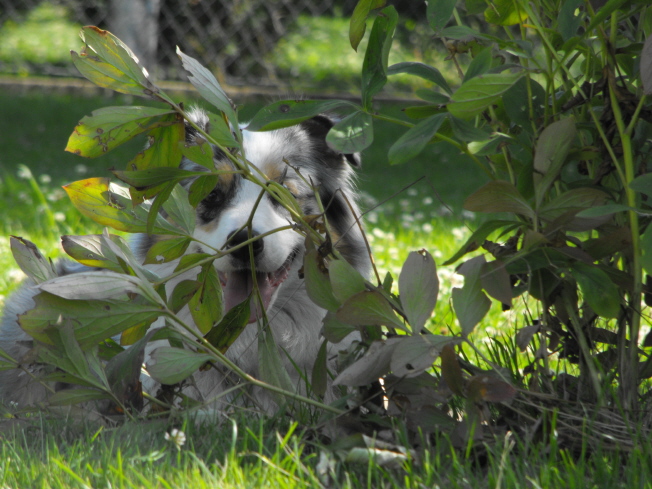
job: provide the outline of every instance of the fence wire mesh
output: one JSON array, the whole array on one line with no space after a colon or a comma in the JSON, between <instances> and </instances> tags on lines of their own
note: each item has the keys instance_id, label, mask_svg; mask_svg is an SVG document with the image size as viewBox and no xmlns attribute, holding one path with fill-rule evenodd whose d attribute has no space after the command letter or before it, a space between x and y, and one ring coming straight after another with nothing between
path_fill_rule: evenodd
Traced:
<instances>
[{"instance_id":1,"label":"fence wire mesh","mask_svg":"<svg viewBox=\"0 0 652 489\"><path fill-rule=\"evenodd\" d=\"M60 76L79 76L68 55L70 49L79 49L81 43L76 36L80 25L94 25L112 31L132 47L156 79L185 80L176 53L177 46L216 72L227 85L282 87L295 84L288 70L280 70L271 55L280 40L307 18L346 18L353 10L356 0L48 0L0 0L0 73L8 74ZM407 9L418 17L425 3L402 0ZM346 37L345 28L340 35Z\"/></svg>"}]
</instances>

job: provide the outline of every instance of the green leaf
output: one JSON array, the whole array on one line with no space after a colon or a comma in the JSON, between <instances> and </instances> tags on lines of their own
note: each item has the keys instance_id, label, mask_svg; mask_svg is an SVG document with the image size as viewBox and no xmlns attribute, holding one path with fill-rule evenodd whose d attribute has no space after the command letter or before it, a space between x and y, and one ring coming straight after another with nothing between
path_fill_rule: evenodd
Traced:
<instances>
[{"instance_id":1,"label":"green leaf","mask_svg":"<svg viewBox=\"0 0 652 489\"><path fill-rule=\"evenodd\" d=\"M565 214L579 213L585 209L591 211L600 206L609 198L608 194L595 188L587 187L578 187L570 190L561 194L550 201L542 205L539 212L540 217L547 220L553 220ZM591 217L583 215L582 217ZM607 213L602 215L609 215Z\"/></svg>"},{"instance_id":2,"label":"green leaf","mask_svg":"<svg viewBox=\"0 0 652 489\"><path fill-rule=\"evenodd\" d=\"M331 148L344 154L351 154L361 151L371 145L373 141L373 135L372 116L366 112L360 111L356 111L335 124L330 130L326 137L326 141Z\"/></svg>"},{"instance_id":3,"label":"green leaf","mask_svg":"<svg viewBox=\"0 0 652 489\"><path fill-rule=\"evenodd\" d=\"M327 365L328 341L324 339L317 354L315 362L313 366L311 377L311 388L313 393L321 398L325 395L328 385L328 370Z\"/></svg>"},{"instance_id":4,"label":"green leaf","mask_svg":"<svg viewBox=\"0 0 652 489\"><path fill-rule=\"evenodd\" d=\"M195 280L181 280L174 288L168 302L168 307L176 314L183 308L201 287L201 283Z\"/></svg>"},{"instance_id":5,"label":"green leaf","mask_svg":"<svg viewBox=\"0 0 652 489\"><path fill-rule=\"evenodd\" d=\"M584 11L583 8L579 15L575 15L575 11L584 4L582 0L567 0L561 4L561 8L559 10L559 14L557 18L558 30L565 42L574 37L577 33L578 29L582 22Z\"/></svg>"},{"instance_id":6,"label":"green leaf","mask_svg":"<svg viewBox=\"0 0 652 489\"><path fill-rule=\"evenodd\" d=\"M464 204L464 208L471 211L488 213L493 212L509 212L519 214L534 219L536 215L525 199L511 183L501 180L495 180L489 182L465 200Z\"/></svg>"},{"instance_id":7,"label":"green leaf","mask_svg":"<svg viewBox=\"0 0 652 489\"><path fill-rule=\"evenodd\" d=\"M110 399L110 395L97 389L89 388L76 388L72 389L68 389L56 392L47 399L50 406L65 406L79 404L97 400Z\"/></svg>"},{"instance_id":8,"label":"green leaf","mask_svg":"<svg viewBox=\"0 0 652 489\"><path fill-rule=\"evenodd\" d=\"M178 182L184 179L195 176L206 175L204 171L190 171L177 168L166 167L162 167L143 170L130 171L110 170L117 178L138 190L144 190L148 188L153 187L172 182Z\"/></svg>"},{"instance_id":9,"label":"green leaf","mask_svg":"<svg viewBox=\"0 0 652 489\"><path fill-rule=\"evenodd\" d=\"M167 99L160 89L150 82L146 71L138 64L137 59L131 50L121 41L111 33L93 26L86 26L81 29L80 35L86 46L78 53L71 51L72 60L80 73L96 85L127 94L146 97Z\"/></svg>"},{"instance_id":10,"label":"green leaf","mask_svg":"<svg viewBox=\"0 0 652 489\"><path fill-rule=\"evenodd\" d=\"M19 316L19 324L29 335L42 342L48 344L53 342L45 332L51 325L56 324L63 318L70 318L74 320L75 336L82 349L87 349L98 344L102 341L118 334L132 326L143 322L154 320L164 312L161 308L154 305L143 304L137 301L124 301L70 300L42 292L34 297L36 307Z\"/></svg>"},{"instance_id":11,"label":"green leaf","mask_svg":"<svg viewBox=\"0 0 652 489\"><path fill-rule=\"evenodd\" d=\"M430 26L436 33L445 27L453 14L457 0L430 0L427 4L426 17Z\"/></svg>"},{"instance_id":12,"label":"green leaf","mask_svg":"<svg viewBox=\"0 0 652 489\"><path fill-rule=\"evenodd\" d=\"M349 298L337 312L336 317L340 321L357 326L384 325L407 331L406 327L396 315L393 309L385 297L380 293L376 291L363 291Z\"/></svg>"},{"instance_id":13,"label":"green leaf","mask_svg":"<svg viewBox=\"0 0 652 489\"><path fill-rule=\"evenodd\" d=\"M57 275L51 262L42 255L34 243L21 237L10 236L10 246L14 259L24 273L29 277L37 284L41 283L56 277Z\"/></svg>"},{"instance_id":14,"label":"green leaf","mask_svg":"<svg viewBox=\"0 0 652 489\"><path fill-rule=\"evenodd\" d=\"M454 116L464 119L468 119L479 114L489 106L495 103L500 99L501 95L511 88L522 76L521 72L514 74L488 74L477 76L463 83L461 87L452 95L451 100L447 107L450 113Z\"/></svg>"},{"instance_id":15,"label":"green leaf","mask_svg":"<svg viewBox=\"0 0 652 489\"><path fill-rule=\"evenodd\" d=\"M491 302L482 290L481 279L483 267L486 262L483 256L479 256L469 260L459 267L458 273L465 277L463 288L453 288L452 293L452 297L453 307L462 330L462 335L466 337L484 317L489 310Z\"/></svg>"},{"instance_id":16,"label":"green leaf","mask_svg":"<svg viewBox=\"0 0 652 489\"><path fill-rule=\"evenodd\" d=\"M641 237L641 251L642 249L641 265L648 275L652 276L652 225L648 224L647 228Z\"/></svg>"},{"instance_id":17,"label":"green leaf","mask_svg":"<svg viewBox=\"0 0 652 489\"><path fill-rule=\"evenodd\" d=\"M351 102L339 100L285 100L273 103L259 110L247 126L247 130L252 131L267 131L292 126L323 113L330 112L341 107L356 107Z\"/></svg>"},{"instance_id":18,"label":"green leaf","mask_svg":"<svg viewBox=\"0 0 652 489\"><path fill-rule=\"evenodd\" d=\"M305 255L303 268L306 288L308 295L313 302L323 308L330 311L335 311L339 308L340 303L334 295L329 277L325 269L323 260L316 250L312 249Z\"/></svg>"},{"instance_id":19,"label":"green leaf","mask_svg":"<svg viewBox=\"0 0 652 489\"><path fill-rule=\"evenodd\" d=\"M629 183L630 188L647 196L652 198L652 173L646 173L648 174L641 175L636 178ZM652 37L649 38L652 39Z\"/></svg>"},{"instance_id":20,"label":"green leaf","mask_svg":"<svg viewBox=\"0 0 652 489\"><path fill-rule=\"evenodd\" d=\"M349 263L345 260L334 260L329 263L329 275L334 296L340 303L344 303L347 299L356 294L365 290L365 281L361 274Z\"/></svg>"},{"instance_id":21,"label":"green leaf","mask_svg":"<svg viewBox=\"0 0 652 489\"><path fill-rule=\"evenodd\" d=\"M175 113L169 109L163 109L150 107L125 106L121 107L107 107L93 111L91 115L83 117L70 136L65 150L80 156L92 158L100 156L129 140L137 135L163 125L173 124L174 120L162 117Z\"/></svg>"},{"instance_id":22,"label":"green leaf","mask_svg":"<svg viewBox=\"0 0 652 489\"><path fill-rule=\"evenodd\" d=\"M149 264L166 263L180 257L184 254L192 240L192 239L188 237L158 236L156 241L147 251L144 264Z\"/></svg>"},{"instance_id":23,"label":"green leaf","mask_svg":"<svg viewBox=\"0 0 652 489\"><path fill-rule=\"evenodd\" d=\"M63 187L75 207L84 215L104 226L127 232L147 232L147 224L149 205L144 205L133 207L127 191L123 188L111 183L108 178L92 178L72 183ZM180 230L167 222L161 217L155 214L155 225L151 232L158 234L181 234Z\"/></svg>"},{"instance_id":24,"label":"green leaf","mask_svg":"<svg viewBox=\"0 0 652 489\"><path fill-rule=\"evenodd\" d=\"M569 117L552 123L544 129L538 139L535 147L534 166L534 180L535 188L536 208L539 208L550 187L561 171L564 162L570 151L571 146L575 139L576 135L576 125L573 117Z\"/></svg>"},{"instance_id":25,"label":"green leaf","mask_svg":"<svg viewBox=\"0 0 652 489\"><path fill-rule=\"evenodd\" d=\"M392 373L398 377L414 377L419 375L425 370L431 367L433 363L438 357L443 347L448 344L459 342L459 338L446 336L435 335L428 333L411 336L402 336L392 355L390 364Z\"/></svg>"},{"instance_id":26,"label":"green leaf","mask_svg":"<svg viewBox=\"0 0 652 489\"><path fill-rule=\"evenodd\" d=\"M475 127L473 124L468 121L451 116L449 118L451 127L456 138L462 141L468 142L481 141L486 141L490 139L491 135L483 130Z\"/></svg>"},{"instance_id":27,"label":"green leaf","mask_svg":"<svg viewBox=\"0 0 652 489\"><path fill-rule=\"evenodd\" d=\"M118 298L133 293L142 295L152 301L149 295L149 291L144 288L139 278L121 273L117 273L110 271L89 271L59 276L42 283L37 287L41 290L66 299L81 300L101 300ZM155 305L160 301L154 300Z\"/></svg>"},{"instance_id":28,"label":"green leaf","mask_svg":"<svg viewBox=\"0 0 652 489\"><path fill-rule=\"evenodd\" d=\"M173 385L182 381L189 377L203 365L207 362L215 360L211 355L199 353L187 349L172 347L159 347L152 352L147 364L147 371L153 379L162 384Z\"/></svg>"},{"instance_id":29,"label":"green leaf","mask_svg":"<svg viewBox=\"0 0 652 489\"><path fill-rule=\"evenodd\" d=\"M506 269L505 264L499 260L484 263L481 270L481 286L489 295L503 304L508 306L512 305L513 292L512 291L510 276Z\"/></svg>"},{"instance_id":30,"label":"green leaf","mask_svg":"<svg viewBox=\"0 0 652 489\"><path fill-rule=\"evenodd\" d=\"M117 258L113 252L107 247L102 244L101 235L89 235L79 236L65 235L61 238L63 250L71 257L80 263L89 267L94 267L105 268L117 272L123 272L125 271L119 263Z\"/></svg>"},{"instance_id":31,"label":"green leaf","mask_svg":"<svg viewBox=\"0 0 652 489\"><path fill-rule=\"evenodd\" d=\"M464 83L477 76L483 75L488 72L491 67L492 61L492 55L493 47L489 46L478 52L470 63L464 76Z\"/></svg>"},{"instance_id":32,"label":"green leaf","mask_svg":"<svg viewBox=\"0 0 652 489\"><path fill-rule=\"evenodd\" d=\"M246 300L241 303L236 305L228 311L218 324L213 327L205 336L206 340L223 353L225 353L231 345L239 336L248 324L250 317L250 300Z\"/></svg>"},{"instance_id":33,"label":"green leaf","mask_svg":"<svg viewBox=\"0 0 652 489\"><path fill-rule=\"evenodd\" d=\"M459 40L464 40L469 37L477 39L488 40L492 40L491 36L484 35L477 31L467 26L462 25L460 26L452 26L444 29L441 33L441 37Z\"/></svg>"},{"instance_id":34,"label":"green leaf","mask_svg":"<svg viewBox=\"0 0 652 489\"><path fill-rule=\"evenodd\" d=\"M349 39L352 47L356 52L366 30L366 21L371 10L381 8L386 4L385 0L359 0L351 16L349 28Z\"/></svg>"},{"instance_id":35,"label":"green leaf","mask_svg":"<svg viewBox=\"0 0 652 489\"><path fill-rule=\"evenodd\" d=\"M190 186L188 194L188 199L191 206L195 207L214 190L219 181L219 175L204 175L196 178Z\"/></svg>"},{"instance_id":36,"label":"green leaf","mask_svg":"<svg viewBox=\"0 0 652 489\"><path fill-rule=\"evenodd\" d=\"M376 381L389 372L393 352L400 342L401 338L396 337L381 341L375 341L371 343L364 356L354 363L343 370L333 381L333 385L358 386L364 386Z\"/></svg>"},{"instance_id":37,"label":"green leaf","mask_svg":"<svg viewBox=\"0 0 652 489\"><path fill-rule=\"evenodd\" d=\"M418 62L401 62L388 67L387 71L387 75L390 76L404 73L416 76L432 82L445 90L449 94L453 94L452 90L441 73L437 68Z\"/></svg>"},{"instance_id":38,"label":"green leaf","mask_svg":"<svg viewBox=\"0 0 652 489\"><path fill-rule=\"evenodd\" d=\"M602 317L611 318L616 318L620 310L620 295L617 288L606 273L597 267L579 262L572 264L571 273L578 284L586 301L596 314Z\"/></svg>"},{"instance_id":39,"label":"green leaf","mask_svg":"<svg viewBox=\"0 0 652 489\"><path fill-rule=\"evenodd\" d=\"M485 10L484 14L485 20L489 23L504 26L508 26L518 24L523 22L527 19L527 15L517 2L510 0L492 0L490 6Z\"/></svg>"},{"instance_id":40,"label":"green leaf","mask_svg":"<svg viewBox=\"0 0 652 489\"><path fill-rule=\"evenodd\" d=\"M218 275L212 263L203 266L201 271L197 279L200 282L201 286L189 301L189 309L196 326L204 334L208 333L222 315L223 310L222 295L222 290Z\"/></svg>"},{"instance_id":41,"label":"green leaf","mask_svg":"<svg viewBox=\"0 0 652 489\"><path fill-rule=\"evenodd\" d=\"M196 213L189 201L188 191L180 185L174 185L169 197L162 206L163 209L167 215L167 220L172 221L189 236L193 235L196 223Z\"/></svg>"},{"instance_id":42,"label":"green leaf","mask_svg":"<svg viewBox=\"0 0 652 489\"><path fill-rule=\"evenodd\" d=\"M509 228L510 230L514 227L518 227L521 225L515 221L499 220L492 220L484 223L475 231L473 233L461 248L450 258L443 263L443 267L456 262L464 255L478 249L489 235L496 230L503 228Z\"/></svg>"},{"instance_id":43,"label":"green leaf","mask_svg":"<svg viewBox=\"0 0 652 489\"><path fill-rule=\"evenodd\" d=\"M107 379L114 395L124 404L139 404L142 408L142 388L140 384L140 377L144 358L145 348L153 335L160 331L160 328L151 330L128 348L119 353L108 362L105 368Z\"/></svg>"},{"instance_id":44,"label":"green leaf","mask_svg":"<svg viewBox=\"0 0 652 489\"><path fill-rule=\"evenodd\" d=\"M200 144L191 144L189 145L184 142L179 143L183 156L197 164L202 166L211 171L215 169L215 164L213 147L208 142L203 142Z\"/></svg>"},{"instance_id":45,"label":"green leaf","mask_svg":"<svg viewBox=\"0 0 652 489\"><path fill-rule=\"evenodd\" d=\"M403 265L398 282L401 305L408 319L413 331L420 332L431 315L436 305L439 289L439 281L434 260L428 251L423 250L419 252L411 252Z\"/></svg>"},{"instance_id":46,"label":"green leaf","mask_svg":"<svg viewBox=\"0 0 652 489\"><path fill-rule=\"evenodd\" d=\"M241 144L235 139L234 133L224 116L218 115L207 111L207 115L209 119L208 134L219 144L228 148L241 148Z\"/></svg>"},{"instance_id":47,"label":"green leaf","mask_svg":"<svg viewBox=\"0 0 652 489\"><path fill-rule=\"evenodd\" d=\"M323 336L331 343L338 343L357 329L349 324L347 324L338 320L335 314L329 311L324 318L322 332Z\"/></svg>"},{"instance_id":48,"label":"green leaf","mask_svg":"<svg viewBox=\"0 0 652 489\"><path fill-rule=\"evenodd\" d=\"M443 113L437 114L423 120L411 128L406 132L393 144L388 153L389 162L393 165L407 162L418 155L432 139L439 129L447 114Z\"/></svg>"},{"instance_id":49,"label":"green leaf","mask_svg":"<svg viewBox=\"0 0 652 489\"><path fill-rule=\"evenodd\" d=\"M296 389L293 384L281 358L272 333L272 328L268 325L264 327L259 326L258 343L259 374L262 380L270 384L281 388L292 393ZM278 405L282 406L285 400L282 396L272 392Z\"/></svg>"},{"instance_id":50,"label":"green leaf","mask_svg":"<svg viewBox=\"0 0 652 489\"><path fill-rule=\"evenodd\" d=\"M371 110L373 97L383 88L387 80L387 74L388 58L393 39L394 33L398 20L398 15L394 7L390 5L382 10L378 15L374 21L363 63L362 72L362 102L365 110Z\"/></svg>"},{"instance_id":51,"label":"green leaf","mask_svg":"<svg viewBox=\"0 0 652 489\"><path fill-rule=\"evenodd\" d=\"M213 74L195 59L183 53L177 45L177 54L181 60L184 68L189 74L188 78L190 82L200 94L207 101L224 113L236 134L236 140L241 141L242 139L237 116L234 104L226 94Z\"/></svg>"}]
</instances>

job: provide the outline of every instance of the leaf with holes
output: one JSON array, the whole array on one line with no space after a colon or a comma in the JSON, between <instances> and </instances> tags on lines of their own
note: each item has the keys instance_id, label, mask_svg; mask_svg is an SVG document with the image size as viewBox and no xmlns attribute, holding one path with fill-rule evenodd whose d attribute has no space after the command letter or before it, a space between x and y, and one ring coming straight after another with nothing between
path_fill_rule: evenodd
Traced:
<instances>
[{"instance_id":1,"label":"leaf with holes","mask_svg":"<svg viewBox=\"0 0 652 489\"><path fill-rule=\"evenodd\" d=\"M149 107L126 106L122 107L107 107L93 111L90 116L83 117L70 136L65 150L80 156L91 158L100 156L138 135L160 126L174 124L175 116L169 117L163 117L175 113L169 109L164 109Z\"/></svg>"},{"instance_id":2,"label":"leaf with holes","mask_svg":"<svg viewBox=\"0 0 652 489\"><path fill-rule=\"evenodd\" d=\"M401 336L400 341L394 350L391 359L391 370L393 374L399 377L413 377L419 375L425 370L431 367L434 361L438 358L442 348L447 344L458 342L460 339L452 337L428 334L409 336Z\"/></svg>"},{"instance_id":3,"label":"leaf with holes","mask_svg":"<svg viewBox=\"0 0 652 489\"><path fill-rule=\"evenodd\" d=\"M166 263L182 256L185 252L192 241L192 238L186 237L162 236L164 237L158 237L156 242L148 249L145 259L144 264L149 264Z\"/></svg>"},{"instance_id":4,"label":"leaf with holes","mask_svg":"<svg viewBox=\"0 0 652 489\"><path fill-rule=\"evenodd\" d=\"M104 226L127 232L147 232L147 223L149 206L145 205L133 207L127 190L112 183L107 178L91 178L63 186L75 207L84 215ZM157 234L181 234L180 230L167 222L161 216L155 215L155 224L151 231Z\"/></svg>"},{"instance_id":5,"label":"leaf with holes","mask_svg":"<svg viewBox=\"0 0 652 489\"><path fill-rule=\"evenodd\" d=\"M148 79L148 75L145 69L139 65L136 56L123 42L111 33L93 26L86 26L81 29L80 35L85 44L80 53L71 51L73 63L83 76L99 86L127 94L152 98L159 98L169 101L168 97Z\"/></svg>"},{"instance_id":6,"label":"leaf with holes","mask_svg":"<svg viewBox=\"0 0 652 489\"><path fill-rule=\"evenodd\" d=\"M285 100L273 103L261 109L257 113L247 126L247 130L252 131L267 131L292 126L311 118L321 114L331 112L342 107L357 107L350 102L341 100Z\"/></svg>"}]
</instances>

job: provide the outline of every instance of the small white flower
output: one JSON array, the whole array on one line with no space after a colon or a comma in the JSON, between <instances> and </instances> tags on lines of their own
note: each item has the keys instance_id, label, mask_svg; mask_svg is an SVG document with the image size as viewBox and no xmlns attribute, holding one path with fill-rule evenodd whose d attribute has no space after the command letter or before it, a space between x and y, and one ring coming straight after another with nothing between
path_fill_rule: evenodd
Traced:
<instances>
[{"instance_id":1,"label":"small white flower","mask_svg":"<svg viewBox=\"0 0 652 489\"><path fill-rule=\"evenodd\" d=\"M41 184L47 184L51 183L52 180L49 174L43 174L39 176L39 180Z\"/></svg>"},{"instance_id":2,"label":"small white flower","mask_svg":"<svg viewBox=\"0 0 652 489\"><path fill-rule=\"evenodd\" d=\"M431 223L424 223L421 227L423 232L427 233L431 233L434 229Z\"/></svg>"},{"instance_id":3,"label":"small white flower","mask_svg":"<svg viewBox=\"0 0 652 489\"><path fill-rule=\"evenodd\" d=\"M66 217L64 213L62 212L55 212L53 215L55 221L60 222L61 222L65 221Z\"/></svg>"},{"instance_id":4,"label":"small white flower","mask_svg":"<svg viewBox=\"0 0 652 489\"><path fill-rule=\"evenodd\" d=\"M408 193L409 196L415 196L419 193L418 192L416 189L412 188L410 188L407 193Z\"/></svg>"},{"instance_id":5,"label":"small white flower","mask_svg":"<svg viewBox=\"0 0 652 489\"><path fill-rule=\"evenodd\" d=\"M87 166L82 164L79 164L75 166L75 172L79 174L86 174L88 170Z\"/></svg>"},{"instance_id":6,"label":"small white flower","mask_svg":"<svg viewBox=\"0 0 652 489\"><path fill-rule=\"evenodd\" d=\"M175 428L168 432L165 433L165 439L172 442L178 450L184 445L186 441L186 437L184 432Z\"/></svg>"},{"instance_id":7,"label":"small white flower","mask_svg":"<svg viewBox=\"0 0 652 489\"><path fill-rule=\"evenodd\" d=\"M423 202L424 205L429 205L433 203L433 199L430 197L425 197L422 202Z\"/></svg>"},{"instance_id":8,"label":"small white flower","mask_svg":"<svg viewBox=\"0 0 652 489\"><path fill-rule=\"evenodd\" d=\"M28 180L32 178L32 174L31 170L27 167L23 165L20 165L18 169L17 174L18 178Z\"/></svg>"}]
</instances>

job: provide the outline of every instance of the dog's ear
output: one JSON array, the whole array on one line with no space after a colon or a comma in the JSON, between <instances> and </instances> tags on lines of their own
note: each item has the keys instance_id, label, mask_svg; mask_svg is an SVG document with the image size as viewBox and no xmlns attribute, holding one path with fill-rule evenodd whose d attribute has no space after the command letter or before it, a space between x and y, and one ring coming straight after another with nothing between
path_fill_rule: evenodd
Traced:
<instances>
[{"instance_id":1,"label":"dog's ear","mask_svg":"<svg viewBox=\"0 0 652 489\"><path fill-rule=\"evenodd\" d=\"M341 154L331 148L326 141L326 137L331 128L339 121L339 118L331 115L322 114L303 121L300 125L303 129L310 137L323 143L324 146L330 151L339 154ZM351 153L349 154L342 154L349 164L355 167L361 167L361 158L359 153Z\"/></svg>"}]
</instances>

